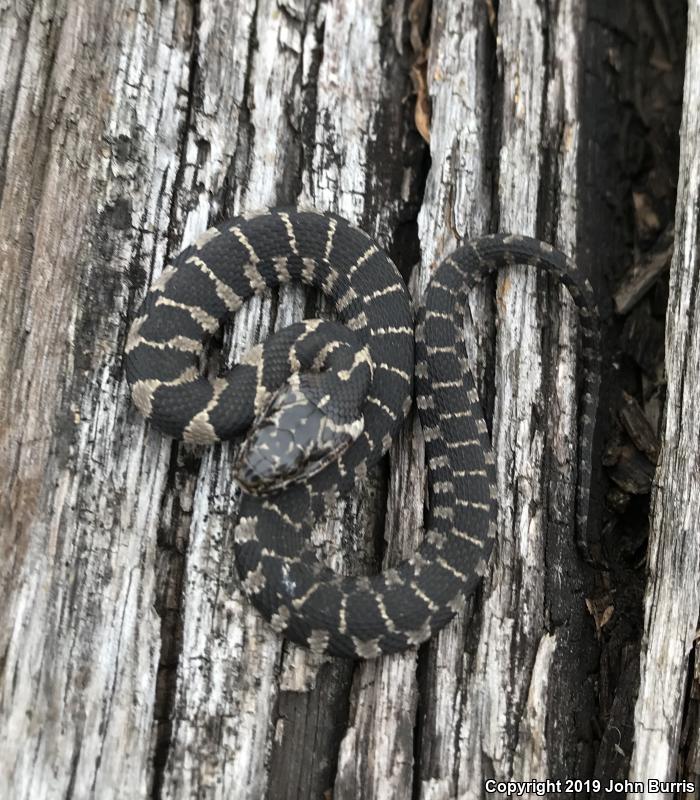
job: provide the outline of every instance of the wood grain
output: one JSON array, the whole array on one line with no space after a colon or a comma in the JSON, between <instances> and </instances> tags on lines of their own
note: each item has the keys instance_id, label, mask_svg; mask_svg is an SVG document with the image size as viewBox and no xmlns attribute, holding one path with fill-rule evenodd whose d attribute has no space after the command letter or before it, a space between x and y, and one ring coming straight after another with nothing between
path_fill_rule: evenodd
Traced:
<instances>
[{"instance_id":1,"label":"wood grain","mask_svg":"<svg viewBox=\"0 0 700 800\"><path fill-rule=\"evenodd\" d=\"M600 633L587 609L600 574L584 563L574 544L573 517L577 459L576 318L569 298L553 280L512 269L472 293L466 339L498 457L499 539L484 584L459 617L422 650L359 664L316 657L279 639L244 599L232 557L239 492L231 476L234 446L196 450L151 432L130 404L121 363L127 329L146 290L178 251L213 222L242 211L297 202L340 213L372 234L391 253L419 304L435 264L467 238L501 229L540 236L581 259L609 307L605 278L611 263L582 219L591 192L608 192L610 177L586 162L585 121L598 98L586 92L586 42L603 39L584 0L434 1L410 0L45 0L0 4L0 121L0 532L0 781L13 798L346 798L355 800L483 798L485 779L591 778L596 770ZM700 9L690 0L682 153L667 336L668 401L653 505L645 627L630 776L677 775L679 752L700 763L697 737L682 734L698 609L697 430L692 383L697 366L696 305ZM412 418L382 464L313 533L320 557L345 574L363 574L396 563L414 550L421 538L426 479L420 425ZM251 301L212 348L212 358L228 366L270 331L327 309L321 297L290 289ZM618 688L619 706L635 702L638 675L631 669ZM422 136L416 128L414 85L418 85Z\"/></svg>"}]
</instances>

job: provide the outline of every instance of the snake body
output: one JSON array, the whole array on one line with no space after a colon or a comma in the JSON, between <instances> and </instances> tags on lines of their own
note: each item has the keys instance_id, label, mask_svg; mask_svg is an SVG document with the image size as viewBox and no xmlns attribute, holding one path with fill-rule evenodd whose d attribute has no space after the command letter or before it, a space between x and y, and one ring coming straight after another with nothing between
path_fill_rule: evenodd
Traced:
<instances>
[{"instance_id":1,"label":"snake body","mask_svg":"<svg viewBox=\"0 0 700 800\"><path fill-rule=\"evenodd\" d=\"M247 437L237 472L243 490L235 538L236 563L244 591L277 631L317 652L353 658L370 658L421 644L457 614L485 572L496 531L495 469L491 444L463 343L465 293L486 274L504 266L527 265L555 273L572 294L580 315L583 386L579 432L577 524L586 524L590 478L590 453L598 390L598 318L591 286L572 261L551 246L525 236L493 235L470 241L444 260L433 275L415 325L405 284L390 259L371 238L336 215L289 208L232 219L209 230L174 260L150 289L131 328L126 345L126 371L135 405L160 431L199 445ZM416 403L425 435L429 490L425 537L417 553L397 567L371 577L341 577L318 562L309 535L313 524L385 453L413 403L414 375ZM251 296L290 282L312 285L328 296L339 322L308 320L289 327L256 347L225 375L210 380L201 373L199 361L207 338Z\"/></svg>"}]
</instances>

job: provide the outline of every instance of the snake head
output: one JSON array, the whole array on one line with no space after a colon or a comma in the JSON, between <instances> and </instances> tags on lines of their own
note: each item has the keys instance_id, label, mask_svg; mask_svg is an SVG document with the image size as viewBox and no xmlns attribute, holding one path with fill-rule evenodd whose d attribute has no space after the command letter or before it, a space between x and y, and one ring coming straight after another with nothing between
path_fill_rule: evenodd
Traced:
<instances>
[{"instance_id":1,"label":"snake head","mask_svg":"<svg viewBox=\"0 0 700 800\"><path fill-rule=\"evenodd\" d=\"M362 416L346 421L337 421L331 410L330 395L323 392L320 376L315 374L296 374L274 395L266 410L254 424L251 432L242 447L235 469L237 480L248 493L259 495L278 490L296 481L311 477L335 460L357 439L365 427Z\"/></svg>"}]
</instances>

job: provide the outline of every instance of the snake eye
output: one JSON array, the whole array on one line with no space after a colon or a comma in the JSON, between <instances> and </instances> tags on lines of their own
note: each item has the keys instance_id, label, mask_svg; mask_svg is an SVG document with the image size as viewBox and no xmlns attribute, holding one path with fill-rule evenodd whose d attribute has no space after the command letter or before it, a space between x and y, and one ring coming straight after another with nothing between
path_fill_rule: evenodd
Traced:
<instances>
[{"instance_id":1,"label":"snake eye","mask_svg":"<svg viewBox=\"0 0 700 800\"><path fill-rule=\"evenodd\" d=\"M323 395L319 401L312 399L319 396L317 375L305 375L292 380L278 391L244 443L235 469L238 482L251 494L263 494L280 489L292 482L310 477L338 458L358 437L364 428L362 417L346 422L335 422L326 409L330 404L329 395Z\"/></svg>"}]
</instances>

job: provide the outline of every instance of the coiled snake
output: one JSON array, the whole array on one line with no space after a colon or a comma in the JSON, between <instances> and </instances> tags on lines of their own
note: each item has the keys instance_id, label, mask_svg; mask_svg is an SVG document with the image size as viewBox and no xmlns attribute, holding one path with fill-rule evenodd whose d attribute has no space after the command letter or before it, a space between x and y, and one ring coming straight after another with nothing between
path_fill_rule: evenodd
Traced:
<instances>
[{"instance_id":1,"label":"coiled snake","mask_svg":"<svg viewBox=\"0 0 700 800\"><path fill-rule=\"evenodd\" d=\"M268 213L235 218L208 230L168 266L150 289L128 335L125 367L135 406L162 432L200 445L246 436L236 473L244 489L235 534L236 563L245 592L277 631L313 650L351 658L369 658L423 643L461 609L484 573L494 541L496 510L494 461L486 425L467 360L463 337L465 294L486 272L521 263L557 273L578 306L582 344L583 387L579 433L578 525L587 519L591 443L598 392L598 333L596 308L590 283L561 252L535 239L497 234L472 241L446 258L434 273L414 328L407 290L391 259L364 233L336 215L296 209L277 209ZM416 401L425 437L429 480L429 503L424 540L419 550L399 567L368 578L341 577L319 563L308 540L311 527L386 451L412 403L414 374ZM316 286L330 299L340 322L305 321L286 328L256 347L224 376L208 380L199 368L205 340L253 294L291 281Z\"/></svg>"}]
</instances>

